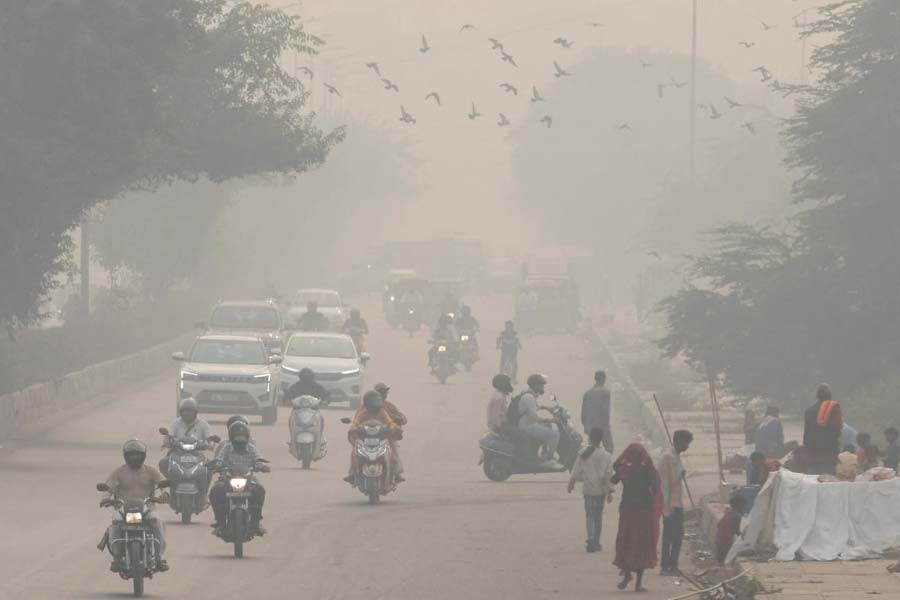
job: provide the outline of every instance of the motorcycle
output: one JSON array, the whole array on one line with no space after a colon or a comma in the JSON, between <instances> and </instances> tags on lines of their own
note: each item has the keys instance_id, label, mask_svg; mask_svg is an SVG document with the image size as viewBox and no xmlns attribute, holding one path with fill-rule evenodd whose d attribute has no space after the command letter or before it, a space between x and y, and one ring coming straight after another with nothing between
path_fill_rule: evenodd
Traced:
<instances>
[{"instance_id":1,"label":"motorcycle","mask_svg":"<svg viewBox=\"0 0 900 600\"><path fill-rule=\"evenodd\" d=\"M557 450L560 466L550 466L539 458L540 444L526 435L514 425L506 425L498 432L490 431L481 438L479 445L482 451L482 465L484 474L492 481L504 481L514 474L532 474L554 472L571 471L583 442L583 436L573 427L569 411L559 404L555 397L551 397L551 406L538 408L550 413L560 433L560 440Z\"/></svg>"},{"instance_id":2,"label":"motorcycle","mask_svg":"<svg viewBox=\"0 0 900 600\"><path fill-rule=\"evenodd\" d=\"M410 338L421 328L421 316L419 310L413 307L407 307L404 312L403 321L402 325L404 330L408 332Z\"/></svg>"},{"instance_id":3,"label":"motorcycle","mask_svg":"<svg viewBox=\"0 0 900 600\"><path fill-rule=\"evenodd\" d=\"M431 355L432 361L431 369L434 376L439 380L441 384L446 384L447 379L452 375L456 373L455 360L451 355L452 353L450 344L443 340L436 340L434 344Z\"/></svg>"},{"instance_id":4,"label":"motorcycle","mask_svg":"<svg viewBox=\"0 0 900 600\"><path fill-rule=\"evenodd\" d=\"M123 544L124 550L118 557L114 554L120 577L125 580L132 579L133 595L138 598L144 594L144 578L151 578L157 571L160 541L147 524L151 510L150 505L158 502L154 496L140 500L128 500L111 499L101 501L101 507L114 507L122 521L115 521L123 538L110 540L110 530L106 532L97 548L102 551L107 548L112 552L114 544ZM95 488L100 492L109 492L110 488L106 483L98 483ZM169 486L169 481L162 481L156 486L161 489Z\"/></svg>"},{"instance_id":5,"label":"motorcycle","mask_svg":"<svg viewBox=\"0 0 900 600\"><path fill-rule=\"evenodd\" d=\"M200 441L193 438L175 441L171 447L172 451L169 456L168 479L172 486L169 503L174 512L180 515L182 524L190 524L193 514L199 514L209 506L203 500L205 493L204 485L208 487L209 481L203 451L210 448L205 441ZM217 436L211 436L209 441L215 444L222 440ZM169 433L166 428L162 427L157 431L167 437Z\"/></svg>"},{"instance_id":6,"label":"motorcycle","mask_svg":"<svg viewBox=\"0 0 900 600\"><path fill-rule=\"evenodd\" d=\"M468 373L478 360L478 347L474 333L470 332L465 332L460 335L460 362Z\"/></svg>"},{"instance_id":7,"label":"motorcycle","mask_svg":"<svg viewBox=\"0 0 900 600\"><path fill-rule=\"evenodd\" d=\"M227 543L233 543L234 558L242 558L244 544L252 540L256 535L249 527L250 519L249 505L250 499L250 487L255 482L254 472L269 472L269 467L264 464L253 466L249 468L235 465L231 467L217 467L214 471L220 474L220 480L225 481L228 504L225 527L223 533L213 532ZM260 463L269 462L261 458Z\"/></svg>"},{"instance_id":8,"label":"motorcycle","mask_svg":"<svg viewBox=\"0 0 900 600\"><path fill-rule=\"evenodd\" d=\"M291 455L301 462L303 469L308 470L312 462L323 459L327 452L323 431L323 419L319 410L320 400L313 396L304 395L291 400L294 407L289 418L289 430L292 441L288 442Z\"/></svg>"},{"instance_id":9,"label":"motorcycle","mask_svg":"<svg viewBox=\"0 0 900 600\"><path fill-rule=\"evenodd\" d=\"M355 449L357 459L354 486L362 493L368 497L369 504L378 504L383 496L396 489L390 446L390 428L386 425L376 421L369 421L361 425L356 432L358 436ZM342 422L349 422L346 418Z\"/></svg>"}]
</instances>

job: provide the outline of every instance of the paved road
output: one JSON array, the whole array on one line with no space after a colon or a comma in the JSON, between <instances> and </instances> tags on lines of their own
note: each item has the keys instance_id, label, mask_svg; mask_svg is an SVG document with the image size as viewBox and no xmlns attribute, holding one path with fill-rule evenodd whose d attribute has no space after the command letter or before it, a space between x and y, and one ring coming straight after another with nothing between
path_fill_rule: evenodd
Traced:
<instances>
[{"instance_id":1,"label":"paved road","mask_svg":"<svg viewBox=\"0 0 900 600\"><path fill-rule=\"evenodd\" d=\"M476 465L485 404L497 356L489 350L472 374L461 374L442 387L426 373L424 333L413 339L385 327L373 311L369 384L382 379L393 385L392 397L411 418L402 447L409 480L380 506L368 506L364 497L340 480L347 470L349 447L339 418L350 413L339 408L326 411L331 454L305 473L286 451L286 408L275 427L253 426L253 433L274 471L261 477L268 492L265 523L270 535L249 543L243 561L230 557L231 547L209 534L210 513L200 514L198 523L182 526L166 506L160 509L167 521L171 571L147 582L147 596L162 598L330 598L452 599L467 598L604 598L624 595L615 590L615 570L610 564L617 517L615 506L608 513L603 554L585 555L581 496L565 494L565 475L517 476L505 483L489 483ZM156 428L171 421L173 382L171 376L119 393L106 404L24 443L15 451L0 458L3 526L0 560L0 598L46 599L128 597L131 585L108 572L108 556L94 549L111 514L98 508L94 483L103 480L111 469L121 463L120 446L131 435L155 442L149 460L159 459ZM540 369L551 376L551 390L574 412L595 367L586 344L576 337L553 335L527 339L520 372ZM473 303L486 331L481 342L489 349L490 336L503 320L509 300L494 297ZM666 598L682 591L673 581L648 577L651 598ZM213 427L222 434L220 420Z\"/></svg>"}]
</instances>

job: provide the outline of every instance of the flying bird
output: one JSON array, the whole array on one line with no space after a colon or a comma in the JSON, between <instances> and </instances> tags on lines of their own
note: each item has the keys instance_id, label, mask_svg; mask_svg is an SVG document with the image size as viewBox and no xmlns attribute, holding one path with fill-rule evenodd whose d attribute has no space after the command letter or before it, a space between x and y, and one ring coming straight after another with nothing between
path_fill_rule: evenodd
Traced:
<instances>
[{"instance_id":1,"label":"flying bird","mask_svg":"<svg viewBox=\"0 0 900 600\"><path fill-rule=\"evenodd\" d=\"M469 23L465 24L460 28L459 33L461 33L466 30L471 29L475 29L475 26Z\"/></svg>"},{"instance_id":2,"label":"flying bird","mask_svg":"<svg viewBox=\"0 0 900 600\"><path fill-rule=\"evenodd\" d=\"M440 96L437 92L432 92L427 95L423 98L427 101L429 98L433 98L436 102L438 106L442 106Z\"/></svg>"},{"instance_id":3,"label":"flying bird","mask_svg":"<svg viewBox=\"0 0 900 600\"><path fill-rule=\"evenodd\" d=\"M755 134L756 132L755 125L751 122L746 122L741 125L742 128L747 129L748 133Z\"/></svg>"},{"instance_id":4,"label":"flying bird","mask_svg":"<svg viewBox=\"0 0 900 600\"><path fill-rule=\"evenodd\" d=\"M677 89L679 89L687 85L688 82L681 82L677 81L674 77L671 77L670 80L671 81L671 85L675 87Z\"/></svg>"},{"instance_id":5,"label":"flying bird","mask_svg":"<svg viewBox=\"0 0 900 600\"><path fill-rule=\"evenodd\" d=\"M503 88L505 92L512 93L517 96L518 94L518 89L513 85L509 83L502 83L498 86L502 88Z\"/></svg>"},{"instance_id":6,"label":"flying bird","mask_svg":"<svg viewBox=\"0 0 900 600\"><path fill-rule=\"evenodd\" d=\"M403 105L401 105L401 116L399 120L402 122L410 124L416 124L416 119L409 113L408 113Z\"/></svg>"},{"instance_id":7,"label":"flying bird","mask_svg":"<svg viewBox=\"0 0 900 600\"><path fill-rule=\"evenodd\" d=\"M385 85L385 90L399 92L399 88L397 84L386 78L382 78L382 81Z\"/></svg>"},{"instance_id":8,"label":"flying bird","mask_svg":"<svg viewBox=\"0 0 900 600\"><path fill-rule=\"evenodd\" d=\"M502 127L509 126L510 122L504 113L499 113L499 120L497 124L498 126Z\"/></svg>"},{"instance_id":9,"label":"flying bird","mask_svg":"<svg viewBox=\"0 0 900 600\"><path fill-rule=\"evenodd\" d=\"M540 119L540 122L546 124L547 128L551 128L552 126L553 120L551 116L549 115L545 115L544 117Z\"/></svg>"},{"instance_id":10,"label":"flying bird","mask_svg":"<svg viewBox=\"0 0 900 600\"><path fill-rule=\"evenodd\" d=\"M574 42L566 39L562 37L559 37L552 41L554 42L552 43L557 44L564 48L569 49L574 45Z\"/></svg>"},{"instance_id":11,"label":"flying bird","mask_svg":"<svg viewBox=\"0 0 900 600\"><path fill-rule=\"evenodd\" d=\"M314 77L314 74L312 70L308 67L306 66L302 66L298 69L305 74L311 79L315 78Z\"/></svg>"},{"instance_id":12,"label":"flying bird","mask_svg":"<svg viewBox=\"0 0 900 600\"><path fill-rule=\"evenodd\" d=\"M766 82L772 78L771 74L765 66L761 66L752 70L760 73L762 82Z\"/></svg>"},{"instance_id":13,"label":"flying bird","mask_svg":"<svg viewBox=\"0 0 900 600\"><path fill-rule=\"evenodd\" d=\"M563 69L555 59L553 62L556 73L554 74L556 78L560 78L564 76L570 76L571 74Z\"/></svg>"},{"instance_id":14,"label":"flying bird","mask_svg":"<svg viewBox=\"0 0 900 600\"><path fill-rule=\"evenodd\" d=\"M668 84L664 84L660 83L661 84L657 84L656 89L657 87L657 93L659 98L663 98L664 96L664 91Z\"/></svg>"},{"instance_id":15,"label":"flying bird","mask_svg":"<svg viewBox=\"0 0 900 600\"><path fill-rule=\"evenodd\" d=\"M768 31L776 28L776 26L767 24L766 22L761 20L760 23L764 31Z\"/></svg>"},{"instance_id":16,"label":"flying bird","mask_svg":"<svg viewBox=\"0 0 900 600\"><path fill-rule=\"evenodd\" d=\"M642 59L640 60L642 68L650 68L654 67L654 64L647 62Z\"/></svg>"},{"instance_id":17,"label":"flying bird","mask_svg":"<svg viewBox=\"0 0 900 600\"><path fill-rule=\"evenodd\" d=\"M495 38L488 38L488 41L491 42L493 51L498 49L502 51L504 47L502 43L500 42Z\"/></svg>"},{"instance_id":18,"label":"flying bird","mask_svg":"<svg viewBox=\"0 0 900 600\"><path fill-rule=\"evenodd\" d=\"M616 126L616 129L622 131L631 131L632 129L629 124L626 122L620 124Z\"/></svg>"},{"instance_id":19,"label":"flying bird","mask_svg":"<svg viewBox=\"0 0 900 600\"><path fill-rule=\"evenodd\" d=\"M505 52L506 51L501 51L501 59L506 62L510 63L513 67L518 67L512 55Z\"/></svg>"},{"instance_id":20,"label":"flying bird","mask_svg":"<svg viewBox=\"0 0 900 600\"><path fill-rule=\"evenodd\" d=\"M531 102L540 102L544 101L544 99L536 87L537 86L533 86L532 93Z\"/></svg>"},{"instance_id":21,"label":"flying bird","mask_svg":"<svg viewBox=\"0 0 900 600\"><path fill-rule=\"evenodd\" d=\"M724 98L728 104L730 109L731 108L738 108L743 106L743 104L739 102L733 100L726 96Z\"/></svg>"},{"instance_id":22,"label":"flying bird","mask_svg":"<svg viewBox=\"0 0 900 600\"><path fill-rule=\"evenodd\" d=\"M376 62L370 62L365 65L368 69L372 69L379 78L381 77L381 72L379 66Z\"/></svg>"},{"instance_id":23,"label":"flying bird","mask_svg":"<svg viewBox=\"0 0 900 600\"><path fill-rule=\"evenodd\" d=\"M342 97L340 92L339 91L335 86L325 83L324 86L326 87L330 94L335 95Z\"/></svg>"},{"instance_id":24,"label":"flying bird","mask_svg":"<svg viewBox=\"0 0 900 600\"><path fill-rule=\"evenodd\" d=\"M756 45L755 42L741 41L738 44L748 49Z\"/></svg>"},{"instance_id":25,"label":"flying bird","mask_svg":"<svg viewBox=\"0 0 900 600\"><path fill-rule=\"evenodd\" d=\"M710 118L716 120L714 119L718 119L722 117L722 113L719 112L716 108L714 104L709 104L710 110Z\"/></svg>"},{"instance_id":26,"label":"flying bird","mask_svg":"<svg viewBox=\"0 0 900 600\"><path fill-rule=\"evenodd\" d=\"M427 39L425 35L422 35L422 45L419 51L424 54L428 52L431 48L428 43Z\"/></svg>"},{"instance_id":27,"label":"flying bird","mask_svg":"<svg viewBox=\"0 0 900 600\"><path fill-rule=\"evenodd\" d=\"M478 112L475 104L473 101L472 105L472 109L468 116L469 119L474 121L477 118L482 116L482 114Z\"/></svg>"}]
</instances>

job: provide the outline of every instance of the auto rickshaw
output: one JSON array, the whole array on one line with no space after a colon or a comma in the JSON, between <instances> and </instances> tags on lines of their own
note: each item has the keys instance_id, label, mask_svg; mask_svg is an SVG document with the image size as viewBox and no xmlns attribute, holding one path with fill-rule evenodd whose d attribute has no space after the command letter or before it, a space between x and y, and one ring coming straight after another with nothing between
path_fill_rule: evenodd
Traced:
<instances>
[{"instance_id":1,"label":"auto rickshaw","mask_svg":"<svg viewBox=\"0 0 900 600\"><path fill-rule=\"evenodd\" d=\"M575 332L581 320L579 294L578 287L567 278L558 278L546 277L529 279L518 286L516 294L515 317L517 328L524 332L542 330Z\"/></svg>"}]
</instances>

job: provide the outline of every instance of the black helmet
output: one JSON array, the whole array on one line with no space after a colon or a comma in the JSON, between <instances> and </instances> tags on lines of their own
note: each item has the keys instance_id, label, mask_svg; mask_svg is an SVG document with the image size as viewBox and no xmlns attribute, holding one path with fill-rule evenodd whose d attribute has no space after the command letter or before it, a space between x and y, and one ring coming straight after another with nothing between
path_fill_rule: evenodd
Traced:
<instances>
[{"instance_id":1,"label":"black helmet","mask_svg":"<svg viewBox=\"0 0 900 600\"><path fill-rule=\"evenodd\" d=\"M303 380L314 379L315 375L311 368L304 368L299 371L298 377Z\"/></svg>"},{"instance_id":2,"label":"black helmet","mask_svg":"<svg viewBox=\"0 0 900 600\"><path fill-rule=\"evenodd\" d=\"M182 415L184 411L188 410L197 413L199 412L198 408L198 404L196 400L192 397L187 397L182 400L179 405L178 414Z\"/></svg>"},{"instance_id":3,"label":"black helmet","mask_svg":"<svg viewBox=\"0 0 900 600\"><path fill-rule=\"evenodd\" d=\"M140 468L143 464L146 458L147 450L147 446L141 441L137 439L129 439L123 446L123 456L129 467L136 469Z\"/></svg>"},{"instance_id":4,"label":"black helmet","mask_svg":"<svg viewBox=\"0 0 900 600\"><path fill-rule=\"evenodd\" d=\"M363 395L363 403L366 409L370 411L374 409L383 407L384 398L381 393L375 390L370 390Z\"/></svg>"},{"instance_id":5,"label":"black helmet","mask_svg":"<svg viewBox=\"0 0 900 600\"><path fill-rule=\"evenodd\" d=\"M463 305L460 310L461 314L465 316L469 316L471 313L471 307L467 305Z\"/></svg>"},{"instance_id":6,"label":"black helmet","mask_svg":"<svg viewBox=\"0 0 900 600\"><path fill-rule=\"evenodd\" d=\"M533 390L542 393L543 389L546 384L548 380L545 375L539 374L531 374L527 380L527 385Z\"/></svg>"},{"instance_id":7,"label":"black helmet","mask_svg":"<svg viewBox=\"0 0 900 600\"><path fill-rule=\"evenodd\" d=\"M228 428L228 432L229 440L233 442L241 439L248 440L250 433L248 424L243 420L235 420Z\"/></svg>"},{"instance_id":8,"label":"black helmet","mask_svg":"<svg viewBox=\"0 0 900 600\"><path fill-rule=\"evenodd\" d=\"M513 387L511 379L508 375L504 374L495 375L492 381L492 386L497 390L504 393L512 393Z\"/></svg>"},{"instance_id":9,"label":"black helmet","mask_svg":"<svg viewBox=\"0 0 900 600\"><path fill-rule=\"evenodd\" d=\"M228 419L226 423L226 429L230 429L231 425L236 422L242 422L245 424L249 425L249 421L244 416L240 415L234 415Z\"/></svg>"}]
</instances>

